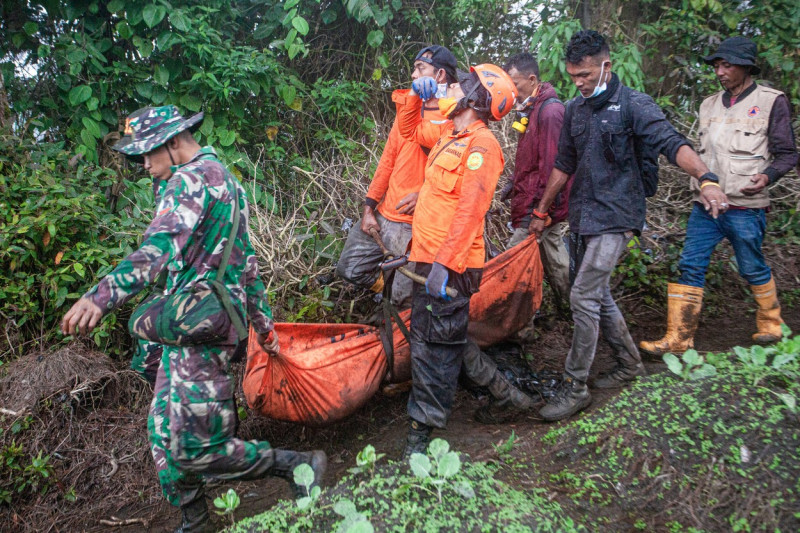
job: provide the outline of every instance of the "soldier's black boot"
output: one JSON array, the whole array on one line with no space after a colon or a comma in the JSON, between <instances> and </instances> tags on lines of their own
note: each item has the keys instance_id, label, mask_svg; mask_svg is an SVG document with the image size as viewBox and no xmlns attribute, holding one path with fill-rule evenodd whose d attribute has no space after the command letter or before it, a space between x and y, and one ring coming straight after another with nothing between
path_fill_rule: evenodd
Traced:
<instances>
[{"instance_id":1,"label":"soldier's black boot","mask_svg":"<svg viewBox=\"0 0 800 533\"><path fill-rule=\"evenodd\" d=\"M406 446L403 453L403 461L408 461L413 453L418 453L425 454L428 446L433 428L421 422L411 419L408 433Z\"/></svg>"},{"instance_id":2,"label":"soldier's black boot","mask_svg":"<svg viewBox=\"0 0 800 533\"><path fill-rule=\"evenodd\" d=\"M180 508L182 516L182 524L176 529L174 533L212 533L217 530L210 517L203 488L201 487L183 493L180 498Z\"/></svg>"},{"instance_id":3,"label":"soldier's black boot","mask_svg":"<svg viewBox=\"0 0 800 533\"><path fill-rule=\"evenodd\" d=\"M494 377L487 387L495 400L487 406L479 409L474 414L474 420L482 424L500 424L512 422L530 412L536 404L532 398L511 384L500 372L496 371Z\"/></svg>"},{"instance_id":4,"label":"soldier's black boot","mask_svg":"<svg viewBox=\"0 0 800 533\"><path fill-rule=\"evenodd\" d=\"M296 499L310 495L309 494L312 488L320 485L327 467L327 457L324 451L320 450L316 450L309 452L299 452L288 450L274 449L274 463L270 471L270 473L279 477L286 479L290 486ZM314 480L307 492L305 487L296 484L294 480L294 469L301 464L308 464L312 469L314 473Z\"/></svg>"}]
</instances>

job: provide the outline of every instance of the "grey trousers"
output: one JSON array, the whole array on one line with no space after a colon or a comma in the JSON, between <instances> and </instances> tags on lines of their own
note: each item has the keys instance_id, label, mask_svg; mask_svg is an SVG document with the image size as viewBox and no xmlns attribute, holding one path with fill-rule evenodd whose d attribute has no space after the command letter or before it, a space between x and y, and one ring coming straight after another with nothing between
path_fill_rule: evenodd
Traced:
<instances>
[{"instance_id":1,"label":"grey trousers","mask_svg":"<svg viewBox=\"0 0 800 533\"><path fill-rule=\"evenodd\" d=\"M568 232L568 222L560 222L547 227L543 232L539 244L539 250L545 276L556 296L557 304L565 308L569 301L570 288L569 277L569 256L563 236ZM524 221L521 226L516 228L507 245L507 249L517 245L529 237L528 224Z\"/></svg>"},{"instance_id":2,"label":"grey trousers","mask_svg":"<svg viewBox=\"0 0 800 533\"><path fill-rule=\"evenodd\" d=\"M367 288L371 287L379 277L380 271L379 265L384 259L383 254L372 236L360 230L361 219L350 230L342 253L337 263L336 272L338 276L355 285ZM411 225L404 223L388 220L376 211L375 215L381 227L380 234L384 244L391 253L398 257L405 254L408 244L411 239ZM412 287L412 281L401 273L396 273L392 287L392 302L397 308L405 309L411 307ZM415 265L411 263L408 268L413 271Z\"/></svg>"},{"instance_id":3,"label":"grey trousers","mask_svg":"<svg viewBox=\"0 0 800 533\"><path fill-rule=\"evenodd\" d=\"M570 301L574 324L573 340L565 365L566 375L584 383L587 379L595 356L600 329L606 341L613 349L613 355L619 364L628 367L635 366L642 361L638 349L631 337L624 319L611 294L610 285L611 274L628 241L629 237L622 233L613 233L580 237L585 242L585 251L571 290Z\"/></svg>"}]
</instances>

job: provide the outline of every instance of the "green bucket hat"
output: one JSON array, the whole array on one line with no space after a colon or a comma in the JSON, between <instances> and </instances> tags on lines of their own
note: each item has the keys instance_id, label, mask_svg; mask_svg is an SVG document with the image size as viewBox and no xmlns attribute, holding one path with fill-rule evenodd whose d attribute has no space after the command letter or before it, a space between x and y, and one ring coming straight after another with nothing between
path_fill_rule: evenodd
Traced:
<instances>
[{"instance_id":1,"label":"green bucket hat","mask_svg":"<svg viewBox=\"0 0 800 533\"><path fill-rule=\"evenodd\" d=\"M130 159L138 163L144 163L143 155L152 151L167 142L167 140L187 129L193 132L199 127L205 115L201 112L187 119L182 116L176 106L172 105L166 106L141 108L128 116L123 137L111 148L120 152Z\"/></svg>"}]
</instances>

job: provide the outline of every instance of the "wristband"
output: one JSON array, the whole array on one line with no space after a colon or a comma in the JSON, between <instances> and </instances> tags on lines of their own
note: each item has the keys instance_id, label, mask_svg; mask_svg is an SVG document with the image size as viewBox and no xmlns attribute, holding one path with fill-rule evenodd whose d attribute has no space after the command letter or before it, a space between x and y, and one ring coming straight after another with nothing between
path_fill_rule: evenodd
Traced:
<instances>
[{"instance_id":1,"label":"wristband","mask_svg":"<svg viewBox=\"0 0 800 533\"><path fill-rule=\"evenodd\" d=\"M715 183L719 183L719 177L715 174L714 173L709 171L702 175L698 178L699 182L702 182L707 181Z\"/></svg>"},{"instance_id":2,"label":"wristband","mask_svg":"<svg viewBox=\"0 0 800 533\"><path fill-rule=\"evenodd\" d=\"M534 208L531 215L540 220L544 220L548 217L548 213L542 213L535 209Z\"/></svg>"},{"instance_id":3,"label":"wristband","mask_svg":"<svg viewBox=\"0 0 800 533\"><path fill-rule=\"evenodd\" d=\"M718 182L712 181L707 181L704 181L700 186L701 191L704 187L711 185L716 186L721 188Z\"/></svg>"}]
</instances>

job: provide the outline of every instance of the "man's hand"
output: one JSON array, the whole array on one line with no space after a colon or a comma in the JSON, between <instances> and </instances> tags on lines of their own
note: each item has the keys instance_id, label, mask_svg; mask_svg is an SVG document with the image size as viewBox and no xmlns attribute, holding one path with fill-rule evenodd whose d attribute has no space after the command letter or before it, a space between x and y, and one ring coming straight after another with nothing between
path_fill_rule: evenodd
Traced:
<instances>
[{"instance_id":1,"label":"man's hand","mask_svg":"<svg viewBox=\"0 0 800 533\"><path fill-rule=\"evenodd\" d=\"M259 333L257 335L257 341L260 346L271 356L277 356L279 353L279 342L277 333L274 329L273 331L266 335Z\"/></svg>"},{"instance_id":2,"label":"man's hand","mask_svg":"<svg viewBox=\"0 0 800 533\"><path fill-rule=\"evenodd\" d=\"M78 300L63 317L61 324L61 331L64 335L87 334L95 327L103 315L102 310L90 300L84 297Z\"/></svg>"},{"instance_id":3,"label":"man's hand","mask_svg":"<svg viewBox=\"0 0 800 533\"><path fill-rule=\"evenodd\" d=\"M438 262L434 262L425 284L427 294L446 301L451 300L450 296L446 292L446 285L449 278L449 273L446 267Z\"/></svg>"},{"instance_id":4,"label":"man's hand","mask_svg":"<svg viewBox=\"0 0 800 533\"><path fill-rule=\"evenodd\" d=\"M504 202L511 199L513 191L513 183L514 182L510 181L500 190L499 201Z\"/></svg>"},{"instance_id":5,"label":"man's hand","mask_svg":"<svg viewBox=\"0 0 800 533\"><path fill-rule=\"evenodd\" d=\"M418 196L419 192L412 192L403 197L398 203L395 208L398 210L398 213L412 215L414 212L417 201Z\"/></svg>"},{"instance_id":6,"label":"man's hand","mask_svg":"<svg viewBox=\"0 0 800 533\"><path fill-rule=\"evenodd\" d=\"M727 211L729 207L729 205L727 197L719 186L715 185L708 185L701 188L700 195L701 200L706 210L710 212L713 218L716 219L718 215Z\"/></svg>"},{"instance_id":7,"label":"man's hand","mask_svg":"<svg viewBox=\"0 0 800 533\"><path fill-rule=\"evenodd\" d=\"M366 205L364 208L360 230L367 234L370 234L370 230L374 228L378 231L380 231L380 226L375 216L372 208Z\"/></svg>"},{"instance_id":8,"label":"man's hand","mask_svg":"<svg viewBox=\"0 0 800 533\"><path fill-rule=\"evenodd\" d=\"M537 242L541 241L540 240L546 224L546 220L541 219L533 217L530 223L528 228L529 234L537 236L536 237Z\"/></svg>"},{"instance_id":9,"label":"man's hand","mask_svg":"<svg viewBox=\"0 0 800 533\"><path fill-rule=\"evenodd\" d=\"M765 174L758 174L749 179L752 185L742 188L741 191L744 194L750 196L758 193L762 191L769 183L769 177Z\"/></svg>"},{"instance_id":10,"label":"man's hand","mask_svg":"<svg viewBox=\"0 0 800 533\"><path fill-rule=\"evenodd\" d=\"M427 76L416 79L412 83L412 90L424 101L434 98L437 88L437 84L434 78Z\"/></svg>"}]
</instances>

